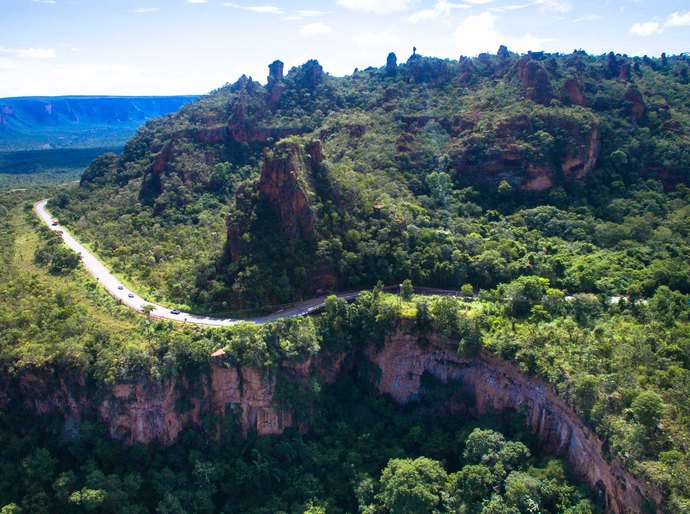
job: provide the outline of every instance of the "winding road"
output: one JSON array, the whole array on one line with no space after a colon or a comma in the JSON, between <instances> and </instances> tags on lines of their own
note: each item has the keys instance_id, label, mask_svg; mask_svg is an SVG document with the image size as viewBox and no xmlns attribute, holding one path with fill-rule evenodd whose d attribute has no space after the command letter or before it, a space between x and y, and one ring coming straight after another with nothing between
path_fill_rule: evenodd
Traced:
<instances>
[{"instance_id":1,"label":"winding road","mask_svg":"<svg viewBox=\"0 0 690 514\"><path fill-rule=\"evenodd\" d=\"M123 304L140 313L144 313L147 308L151 309L150 317L155 319L170 320L204 326L226 326L245 321L257 323L263 323L273 321L277 319L309 314L323 308L328 295L317 297L286 307L268 315L249 319L233 318L220 318L199 315L182 311L175 313L170 309L146 300L123 285L101 261L88 250L73 236L53 218L46 208L48 200L42 200L34 205L34 210L42 221L52 230L58 233L66 245L75 252L79 254L82 262L86 268L106 290L112 296ZM459 296L459 292L450 290L419 288L415 288L418 293L430 295L450 295ZM335 296L348 300L354 299L361 293L358 291L335 293ZM391 289L397 289L396 285Z\"/></svg>"}]
</instances>

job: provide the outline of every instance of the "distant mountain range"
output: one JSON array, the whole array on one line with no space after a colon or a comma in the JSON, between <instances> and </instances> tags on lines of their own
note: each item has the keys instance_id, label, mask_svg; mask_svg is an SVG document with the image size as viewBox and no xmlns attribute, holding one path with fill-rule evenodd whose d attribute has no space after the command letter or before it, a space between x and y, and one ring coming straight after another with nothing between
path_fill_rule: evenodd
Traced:
<instances>
[{"instance_id":1,"label":"distant mountain range","mask_svg":"<svg viewBox=\"0 0 690 514\"><path fill-rule=\"evenodd\" d=\"M121 147L137 128L150 119L176 111L185 104L197 98L197 96L136 97L88 96L62 96L60 97L28 97L0 98L0 151L6 151L108 147Z\"/></svg>"}]
</instances>

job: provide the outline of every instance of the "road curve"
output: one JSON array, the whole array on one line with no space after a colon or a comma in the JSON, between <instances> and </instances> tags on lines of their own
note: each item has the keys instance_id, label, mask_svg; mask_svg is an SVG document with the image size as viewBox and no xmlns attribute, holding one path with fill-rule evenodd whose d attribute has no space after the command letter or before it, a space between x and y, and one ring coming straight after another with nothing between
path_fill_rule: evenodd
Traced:
<instances>
[{"instance_id":1,"label":"road curve","mask_svg":"<svg viewBox=\"0 0 690 514\"><path fill-rule=\"evenodd\" d=\"M263 323L290 317L309 314L322 308L328 295L313 298L290 306L265 316L248 319L234 318L221 318L197 315L192 313L184 312L173 314L170 309L146 300L124 286L111 272L106 266L102 263L50 215L46 208L47 199L34 204L34 209L41 220L52 230L58 233L66 245L80 255L81 261L87 269L116 300L142 314L146 305L152 308L150 314L151 318L183 322L203 326L215 327L232 325L242 321L247 321L255 323ZM422 294L447 295L460 295L457 291L434 289L429 289L424 292L418 291ZM359 291L348 291L334 294L348 301L359 296Z\"/></svg>"}]
</instances>

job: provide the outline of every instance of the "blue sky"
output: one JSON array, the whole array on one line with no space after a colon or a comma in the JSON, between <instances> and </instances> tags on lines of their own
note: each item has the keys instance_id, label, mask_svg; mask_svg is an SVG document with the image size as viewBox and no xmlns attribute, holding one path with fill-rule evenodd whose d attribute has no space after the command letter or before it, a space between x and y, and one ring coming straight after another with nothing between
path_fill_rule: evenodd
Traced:
<instances>
[{"instance_id":1,"label":"blue sky","mask_svg":"<svg viewBox=\"0 0 690 514\"><path fill-rule=\"evenodd\" d=\"M357 67L382 66L389 51L397 53L399 62L408 58L414 45L421 54L456 59L461 55L474 55L484 51L495 52L501 43L514 51L540 50L568 53L578 48L597 55L611 50L632 55L690 52L690 1L684 0L234 0L0 0L0 97L34 95L89 94L136 95L205 93L237 78L244 73L264 83L269 62L280 58L288 68L315 57L333 75L349 74Z\"/></svg>"}]
</instances>

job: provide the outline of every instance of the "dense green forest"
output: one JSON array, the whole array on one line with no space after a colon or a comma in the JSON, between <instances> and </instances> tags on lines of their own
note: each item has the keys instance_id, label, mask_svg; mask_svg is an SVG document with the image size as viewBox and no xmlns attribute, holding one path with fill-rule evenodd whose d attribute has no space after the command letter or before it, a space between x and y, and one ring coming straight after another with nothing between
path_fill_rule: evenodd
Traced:
<instances>
[{"instance_id":1,"label":"dense green forest","mask_svg":"<svg viewBox=\"0 0 690 514\"><path fill-rule=\"evenodd\" d=\"M618 55L516 55L501 49L498 54L453 61L414 56L399 66L392 54L386 65L339 78L328 76L314 60L282 76L282 63L273 63L267 87L244 78L143 127L119 155L104 154L87 168L78 187L2 195L3 230L0 319L0 364L9 376L40 369L68 369L86 373L94 390L118 382L208 371L211 352L223 347L234 363L272 370L325 351L355 351L395 330L404 318L453 342L462 355L476 356L481 349L518 364L525 374L544 378L607 443L606 453L659 487L671 512L690 512L690 491L685 475L690 463L690 203L689 177L690 119L687 57L635 58ZM590 512L590 492L576 489L563 464L546 459L515 423L479 419L475 425L505 433L476 432L491 454L472 451L472 423L400 411L383 399L371 399L366 381L326 387L317 384L282 399L299 408L301 398L319 406L310 434L244 441L233 435L218 449L197 430L168 450L138 447L127 450L103 439L100 426L84 423L81 442L58 442L59 423L27 427L25 445L12 428L28 424L10 411L2 421L2 465L23 479L2 485L0 500L31 511L37 501L55 510L112 510L124 500L133 510L259 512L535 512ZM372 288L352 304L331 298L323 314L262 325L243 323L230 328L201 329L151 321L118 307L33 218L29 202L51 196L50 211L144 297L208 314L285 303L326 291ZM416 296L414 285L460 289L474 301ZM402 299L381 293L381 285L410 281Z\"/></svg>"}]
</instances>

